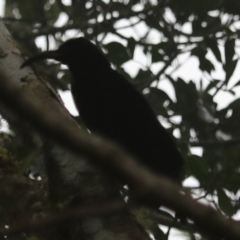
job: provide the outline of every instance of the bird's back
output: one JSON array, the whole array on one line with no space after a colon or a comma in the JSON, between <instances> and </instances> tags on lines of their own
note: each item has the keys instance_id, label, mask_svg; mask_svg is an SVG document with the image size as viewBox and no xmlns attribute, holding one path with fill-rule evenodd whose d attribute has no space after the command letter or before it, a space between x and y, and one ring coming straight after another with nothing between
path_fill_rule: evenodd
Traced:
<instances>
[{"instance_id":1,"label":"bird's back","mask_svg":"<svg viewBox=\"0 0 240 240\"><path fill-rule=\"evenodd\" d=\"M183 160L174 143L171 137L161 125L155 116L152 110L142 95L122 76L117 72L109 67L103 70L94 72L85 76L72 76L78 80L73 83L72 90L76 105L80 111L80 114L87 126L90 130L118 143L134 156L141 161L141 163L156 173L160 173L177 180L181 172L183 165ZM87 82L84 84L85 78L87 78Z\"/></svg>"}]
</instances>

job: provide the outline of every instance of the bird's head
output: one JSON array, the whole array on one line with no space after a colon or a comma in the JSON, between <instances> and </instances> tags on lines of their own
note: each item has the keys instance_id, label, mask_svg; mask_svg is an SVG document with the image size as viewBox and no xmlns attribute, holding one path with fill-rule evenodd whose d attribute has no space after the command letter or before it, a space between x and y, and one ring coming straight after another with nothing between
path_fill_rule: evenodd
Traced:
<instances>
[{"instance_id":1,"label":"bird's head","mask_svg":"<svg viewBox=\"0 0 240 240\"><path fill-rule=\"evenodd\" d=\"M62 44L57 50L50 51L46 51L31 57L22 64L21 67L22 68L26 66L30 65L38 61L46 59L52 59L60 62L69 66L77 64L83 66L86 64L92 64L100 62L102 63L106 61L108 65L109 64L108 62L103 55L95 45L85 38L81 37L79 38L71 39Z\"/></svg>"}]
</instances>

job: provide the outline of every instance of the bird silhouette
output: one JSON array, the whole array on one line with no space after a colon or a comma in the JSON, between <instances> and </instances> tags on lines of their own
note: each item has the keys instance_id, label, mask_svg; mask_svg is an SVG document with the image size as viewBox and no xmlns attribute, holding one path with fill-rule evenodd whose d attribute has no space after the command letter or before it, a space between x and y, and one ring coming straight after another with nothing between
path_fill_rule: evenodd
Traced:
<instances>
[{"instance_id":1,"label":"bird silhouette","mask_svg":"<svg viewBox=\"0 0 240 240\"><path fill-rule=\"evenodd\" d=\"M116 70L112 69L110 63L99 49L90 41L85 38L81 37L75 39L71 39L62 44L56 51L47 51L34 56L25 61L21 67L24 67L40 60L47 59L53 59L67 65L72 76L71 83L71 90L77 108L81 117L91 132L101 135L108 139L117 143L135 157L146 167L150 170L158 174L162 174L176 181L180 180L184 164L184 162L172 138L157 119L153 111L143 96L120 74Z\"/></svg>"}]
</instances>

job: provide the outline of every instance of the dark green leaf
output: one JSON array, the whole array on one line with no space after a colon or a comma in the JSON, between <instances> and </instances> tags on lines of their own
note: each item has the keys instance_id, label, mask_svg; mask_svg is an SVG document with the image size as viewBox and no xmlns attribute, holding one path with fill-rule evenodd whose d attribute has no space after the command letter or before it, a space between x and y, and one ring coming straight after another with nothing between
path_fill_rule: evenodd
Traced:
<instances>
[{"instance_id":1,"label":"dark green leaf","mask_svg":"<svg viewBox=\"0 0 240 240\"><path fill-rule=\"evenodd\" d=\"M221 188L222 189L218 189L217 192L218 198L218 202L219 206L223 212L229 216L232 216L235 212L235 211L231 202L231 199L226 195L225 191Z\"/></svg>"},{"instance_id":2,"label":"dark green leaf","mask_svg":"<svg viewBox=\"0 0 240 240\"><path fill-rule=\"evenodd\" d=\"M240 80L238 80L237 83L235 83L233 87L232 88L232 89L240 85Z\"/></svg>"},{"instance_id":3,"label":"dark green leaf","mask_svg":"<svg viewBox=\"0 0 240 240\"><path fill-rule=\"evenodd\" d=\"M159 23L155 17L149 17L145 19L145 23L151 28L156 28L154 29L159 30Z\"/></svg>"},{"instance_id":4,"label":"dark green leaf","mask_svg":"<svg viewBox=\"0 0 240 240\"><path fill-rule=\"evenodd\" d=\"M238 17L240 10L240 5L238 0L225 0L224 2L223 0L224 7L224 11L231 14L232 15L237 15Z\"/></svg>"},{"instance_id":5,"label":"dark green leaf","mask_svg":"<svg viewBox=\"0 0 240 240\"><path fill-rule=\"evenodd\" d=\"M148 46L144 46L143 51L144 54L147 54L149 51L149 47Z\"/></svg>"},{"instance_id":6,"label":"dark green leaf","mask_svg":"<svg viewBox=\"0 0 240 240\"><path fill-rule=\"evenodd\" d=\"M153 231L154 239L161 240L165 240L166 238L166 236L162 230L156 225L156 227Z\"/></svg>"},{"instance_id":7,"label":"dark green leaf","mask_svg":"<svg viewBox=\"0 0 240 240\"><path fill-rule=\"evenodd\" d=\"M222 89L222 91L227 92L233 95L234 97L236 94L233 90L229 89Z\"/></svg>"},{"instance_id":8,"label":"dark green leaf","mask_svg":"<svg viewBox=\"0 0 240 240\"><path fill-rule=\"evenodd\" d=\"M197 36L202 35L205 30L201 25L202 22L198 19L194 19L194 21L192 23L193 35Z\"/></svg>"},{"instance_id":9,"label":"dark green leaf","mask_svg":"<svg viewBox=\"0 0 240 240\"><path fill-rule=\"evenodd\" d=\"M127 51L125 46L118 42L112 42L110 43L105 45L104 48L106 48L108 52L107 55L108 56L110 61L117 66L119 66L126 62L130 59L130 57Z\"/></svg>"},{"instance_id":10,"label":"dark green leaf","mask_svg":"<svg viewBox=\"0 0 240 240\"><path fill-rule=\"evenodd\" d=\"M152 62L153 63L163 61L164 57L163 55L159 53L159 47L157 46L153 46L151 50Z\"/></svg>"},{"instance_id":11,"label":"dark green leaf","mask_svg":"<svg viewBox=\"0 0 240 240\"><path fill-rule=\"evenodd\" d=\"M210 61L204 57L205 58L199 58L200 63L199 68L203 71L205 71L209 73L210 74L215 68L211 61Z\"/></svg>"},{"instance_id":12,"label":"dark green leaf","mask_svg":"<svg viewBox=\"0 0 240 240\"><path fill-rule=\"evenodd\" d=\"M145 95L147 99L156 114L160 114L165 116L168 115L165 108L163 106L166 101L169 101L169 103L173 103L171 99L167 94L167 93L163 91L160 89L151 87L149 93Z\"/></svg>"},{"instance_id":13,"label":"dark green leaf","mask_svg":"<svg viewBox=\"0 0 240 240\"><path fill-rule=\"evenodd\" d=\"M208 38L205 38L205 42L206 44L211 50L215 56L218 61L221 62L222 62L221 55L220 51L218 47L218 43L217 40L212 39Z\"/></svg>"},{"instance_id":14,"label":"dark green leaf","mask_svg":"<svg viewBox=\"0 0 240 240\"><path fill-rule=\"evenodd\" d=\"M133 39L132 37L128 39L128 42L127 47L131 54L131 57L133 57L134 51L136 46L136 42L134 38Z\"/></svg>"},{"instance_id":15,"label":"dark green leaf","mask_svg":"<svg viewBox=\"0 0 240 240\"><path fill-rule=\"evenodd\" d=\"M227 85L236 67L238 60L238 59L231 61L231 64L230 62L227 66L226 64L226 70L225 68L226 73L225 80L225 84Z\"/></svg>"},{"instance_id":16,"label":"dark green leaf","mask_svg":"<svg viewBox=\"0 0 240 240\"><path fill-rule=\"evenodd\" d=\"M139 82L145 81L151 79L151 74L152 74L150 70L144 70L140 69L138 73L134 79L135 80Z\"/></svg>"},{"instance_id":17,"label":"dark green leaf","mask_svg":"<svg viewBox=\"0 0 240 240\"><path fill-rule=\"evenodd\" d=\"M207 52L207 50L205 48L201 47L197 47L195 48L191 51L191 55L193 55L197 57L198 57L200 64L199 66L202 71L207 71L209 74L213 69L214 71L214 66L208 59L207 60L205 56Z\"/></svg>"},{"instance_id":18,"label":"dark green leaf","mask_svg":"<svg viewBox=\"0 0 240 240\"><path fill-rule=\"evenodd\" d=\"M165 57L169 57L168 58L174 53L177 51L177 48L175 43L171 41L167 41L169 42L162 42L157 45L156 45L161 52L161 49L164 54L165 52Z\"/></svg>"},{"instance_id":19,"label":"dark green leaf","mask_svg":"<svg viewBox=\"0 0 240 240\"><path fill-rule=\"evenodd\" d=\"M167 100L172 101L167 94L167 93L162 90L157 88L151 87L150 90L151 93L158 97L159 101L161 99L163 102Z\"/></svg>"},{"instance_id":20,"label":"dark green leaf","mask_svg":"<svg viewBox=\"0 0 240 240\"><path fill-rule=\"evenodd\" d=\"M62 70L63 74L64 73L60 80L62 81L60 82L64 82L66 84L70 84L71 79L72 77L71 73L67 70Z\"/></svg>"},{"instance_id":21,"label":"dark green leaf","mask_svg":"<svg viewBox=\"0 0 240 240\"><path fill-rule=\"evenodd\" d=\"M221 27L221 21L219 17L214 17L207 15L207 11L203 12L205 13L202 12L200 16L201 17L196 17L192 22L193 35L198 36L204 37L210 35L214 32L216 31L216 29ZM199 15L199 10L197 10L197 11ZM196 2L195 0L194 4Z\"/></svg>"},{"instance_id":22,"label":"dark green leaf","mask_svg":"<svg viewBox=\"0 0 240 240\"><path fill-rule=\"evenodd\" d=\"M225 43L225 64L226 66L231 65L231 63L235 53L235 39L228 39Z\"/></svg>"},{"instance_id":23,"label":"dark green leaf","mask_svg":"<svg viewBox=\"0 0 240 240\"><path fill-rule=\"evenodd\" d=\"M207 92L213 88L217 86L216 85L220 82L221 82L221 80L215 79L213 79L208 85L205 90L205 92Z\"/></svg>"},{"instance_id":24,"label":"dark green leaf","mask_svg":"<svg viewBox=\"0 0 240 240\"><path fill-rule=\"evenodd\" d=\"M189 111L189 107L192 107L191 112L194 113L194 111L192 110L196 109L196 106L198 98L198 93L196 87L196 85L191 81L188 83L183 80L184 79L178 78L174 85L177 101L177 103L179 107L182 111L186 112L187 108Z\"/></svg>"},{"instance_id":25,"label":"dark green leaf","mask_svg":"<svg viewBox=\"0 0 240 240\"><path fill-rule=\"evenodd\" d=\"M173 87L174 87L176 82L170 75L166 74L165 73L166 78L172 83Z\"/></svg>"},{"instance_id":26,"label":"dark green leaf","mask_svg":"<svg viewBox=\"0 0 240 240\"><path fill-rule=\"evenodd\" d=\"M194 55L198 57L199 58L204 58L207 53L207 52L206 48L197 46L198 47L193 48L191 52L191 55Z\"/></svg>"},{"instance_id":27,"label":"dark green leaf","mask_svg":"<svg viewBox=\"0 0 240 240\"><path fill-rule=\"evenodd\" d=\"M195 155L192 155L188 157L187 156L186 161L187 165L189 168L192 174L201 182L206 182L206 181L209 177L209 172L208 168L209 168L207 164L204 160L204 159L200 157Z\"/></svg>"}]
</instances>

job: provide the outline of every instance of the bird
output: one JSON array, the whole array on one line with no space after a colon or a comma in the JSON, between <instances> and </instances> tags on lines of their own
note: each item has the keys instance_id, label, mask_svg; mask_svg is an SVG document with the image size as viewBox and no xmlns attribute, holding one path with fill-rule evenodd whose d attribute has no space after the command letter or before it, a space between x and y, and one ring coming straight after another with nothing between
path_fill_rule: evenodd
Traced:
<instances>
[{"instance_id":1,"label":"bird","mask_svg":"<svg viewBox=\"0 0 240 240\"><path fill-rule=\"evenodd\" d=\"M183 173L184 161L173 139L160 123L152 109L142 94L123 76L111 67L111 64L100 49L93 43L89 40L83 37L71 39L66 41L56 50L46 51L31 57L22 64L21 68L32 64L38 61L46 59L52 59L68 66L71 76L71 90L75 104L83 121L91 133L98 134L119 145L137 159L145 167L156 174L160 174L176 182L180 182Z\"/></svg>"}]
</instances>

